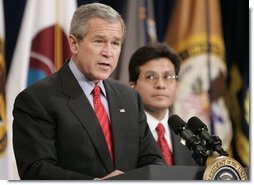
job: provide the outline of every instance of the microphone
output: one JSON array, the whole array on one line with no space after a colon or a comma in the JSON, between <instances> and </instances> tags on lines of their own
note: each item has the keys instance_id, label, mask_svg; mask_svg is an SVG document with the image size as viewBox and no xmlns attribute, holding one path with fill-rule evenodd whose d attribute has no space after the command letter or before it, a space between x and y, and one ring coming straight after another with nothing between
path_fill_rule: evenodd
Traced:
<instances>
[{"instance_id":1,"label":"microphone","mask_svg":"<svg viewBox=\"0 0 254 185\"><path fill-rule=\"evenodd\" d=\"M228 156L227 152L222 148L222 142L220 138L218 136L212 135L208 132L208 129L205 123L204 123L197 117L195 116L190 118L187 124L188 126L195 135L197 135L204 140L205 140L207 148L217 152L218 153L223 156Z\"/></svg>"},{"instance_id":2,"label":"microphone","mask_svg":"<svg viewBox=\"0 0 254 185\"><path fill-rule=\"evenodd\" d=\"M199 165L205 165L206 161L208 157L208 152L209 152L205 146L204 145L202 140L196 136L194 135L192 131L188 129L186 124L180 117L176 115L172 115L168 120L168 123L169 125L175 133L175 134L180 135L181 138L184 139L188 148L188 149L193 151L193 155L192 156Z\"/></svg>"}]
</instances>

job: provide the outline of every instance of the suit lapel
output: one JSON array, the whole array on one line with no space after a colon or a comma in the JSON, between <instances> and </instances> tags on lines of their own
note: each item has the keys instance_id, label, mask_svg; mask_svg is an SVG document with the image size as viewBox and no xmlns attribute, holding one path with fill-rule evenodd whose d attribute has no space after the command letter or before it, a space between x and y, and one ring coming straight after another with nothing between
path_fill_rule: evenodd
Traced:
<instances>
[{"instance_id":1,"label":"suit lapel","mask_svg":"<svg viewBox=\"0 0 254 185\"><path fill-rule=\"evenodd\" d=\"M74 76L67 65L65 65L60 72L61 79L63 90L64 93L70 97L68 104L69 107L75 116L78 118L86 132L89 136L97 151L104 165L108 172L112 172L114 168L113 162L110 160L110 156L104 136L101 130L99 122L93 109Z\"/></svg>"},{"instance_id":2,"label":"suit lapel","mask_svg":"<svg viewBox=\"0 0 254 185\"><path fill-rule=\"evenodd\" d=\"M185 161L186 152L182 150L185 147L183 146L182 146L181 142L181 138L173 132L173 131L170 127L171 133L172 143L174 151L173 154L174 161L175 165L179 164L180 162L180 165L183 161L184 159Z\"/></svg>"},{"instance_id":3,"label":"suit lapel","mask_svg":"<svg viewBox=\"0 0 254 185\"><path fill-rule=\"evenodd\" d=\"M107 79L104 83L107 93L108 100L110 113L110 117L112 134L113 145L114 149L115 169L120 169L121 163L123 159L125 154L124 151L124 142L126 126L128 125L126 121L127 121L126 117L127 111L126 113L127 108L125 103L122 100L122 95L118 90L114 88L108 80Z\"/></svg>"}]
</instances>

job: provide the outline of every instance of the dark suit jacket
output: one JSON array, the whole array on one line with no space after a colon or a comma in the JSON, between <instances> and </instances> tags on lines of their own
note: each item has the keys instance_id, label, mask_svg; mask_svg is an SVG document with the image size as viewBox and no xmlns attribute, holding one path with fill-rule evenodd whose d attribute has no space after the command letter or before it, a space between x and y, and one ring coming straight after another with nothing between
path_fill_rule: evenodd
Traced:
<instances>
[{"instance_id":1,"label":"dark suit jacket","mask_svg":"<svg viewBox=\"0 0 254 185\"><path fill-rule=\"evenodd\" d=\"M171 138L173 149L173 153L174 165L188 166L192 166L197 165L195 161L192 156L192 153L187 147L180 143L181 139L180 136L176 135L170 127L171 137Z\"/></svg>"},{"instance_id":2,"label":"dark suit jacket","mask_svg":"<svg viewBox=\"0 0 254 185\"><path fill-rule=\"evenodd\" d=\"M21 179L92 179L96 177L103 177L116 169L124 171L130 170L151 164L162 164L161 153L154 139L146 122L146 118L138 94L127 86L112 80L105 80L104 83L107 93L110 112L112 135L114 151L114 163L111 161L105 140L95 113L93 109L67 64L65 64L57 73L29 87L18 95L15 101L13 113L14 117L13 128L13 145L19 173Z\"/></svg>"}]
</instances>

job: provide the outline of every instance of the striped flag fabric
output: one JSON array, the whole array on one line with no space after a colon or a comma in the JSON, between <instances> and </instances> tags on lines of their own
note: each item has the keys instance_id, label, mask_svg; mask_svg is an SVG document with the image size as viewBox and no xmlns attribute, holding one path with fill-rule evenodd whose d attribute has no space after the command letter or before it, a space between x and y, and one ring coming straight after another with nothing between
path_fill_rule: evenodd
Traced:
<instances>
[{"instance_id":1,"label":"striped flag fabric","mask_svg":"<svg viewBox=\"0 0 254 185\"><path fill-rule=\"evenodd\" d=\"M156 42L157 40L156 25L154 15L154 5L152 0L140 0L136 1L127 1L125 20L126 20L127 33L126 38L122 50L122 52L118 66L118 73L115 78L125 83L129 83L128 70L128 66L131 55L140 47L150 42Z\"/></svg>"},{"instance_id":2,"label":"striped flag fabric","mask_svg":"<svg viewBox=\"0 0 254 185\"><path fill-rule=\"evenodd\" d=\"M222 141L223 148L229 152L231 152L232 126L228 110L225 99L226 93L225 81L226 83L227 70L225 60L225 49L222 34L222 30L220 10L220 4L218 0L191 0L193 1L178 0L174 7L165 38L165 41L177 51L182 61L180 73L179 72L180 82L179 87L174 106L174 111L186 121L193 116L199 117L208 127L210 132L220 137Z\"/></svg>"},{"instance_id":3,"label":"striped flag fabric","mask_svg":"<svg viewBox=\"0 0 254 185\"><path fill-rule=\"evenodd\" d=\"M7 80L6 91L7 95L7 122L11 125L13 120L12 111L15 98L21 91L31 84L51 74L59 69L65 60L69 58L71 54L68 45L68 36L69 28L72 16L77 6L76 0L43 0L41 1L27 0L22 22L10 69ZM19 178L16 171L16 165L12 147L9 149L9 156L11 156L10 164L9 179L15 180ZM9 136L8 140L11 144L12 133L11 128L8 128L8 132Z\"/></svg>"},{"instance_id":4,"label":"striped flag fabric","mask_svg":"<svg viewBox=\"0 0 254 185\"><path fill-rule=\"evenodd\" d=\"M3 1L1 0L0 3L0 179L4 180L8 178L7 170L6 169L8 166L8 158L6 150L7 146L7 132L6 113L6 100L5 91L6 71L5 62L4 51L5 41L4 18L4 14Z\"/></svg>"}]
</instances>

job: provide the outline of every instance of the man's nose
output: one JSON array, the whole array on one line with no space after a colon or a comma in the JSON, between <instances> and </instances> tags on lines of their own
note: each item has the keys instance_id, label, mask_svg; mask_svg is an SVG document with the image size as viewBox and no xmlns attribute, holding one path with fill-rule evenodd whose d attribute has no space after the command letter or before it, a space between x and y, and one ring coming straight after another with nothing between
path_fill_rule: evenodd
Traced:
<instances>
[{"instance_id":1,"label":"man's nose","mask_svg":"<svg viewBox=\"0 0 254 185\"><path fill-rule=\"evenodd\" d=\"M103 46L102 54L107 57L107 58L112 56L113 54L113 49L111 44L109 43L105 43L104 48Z\"/></svg>"},{"instance_id":2,"label":"man's nose","mask_svg":"<svg viewBox=\"0 0 254 185\"><path fill-rule=\"evenodd\" d=\"M165 82L163 78L164 77L158 77L158 78L155 83L155 86L158 88L165 88Z\"/></svg>"}]
</instances>

